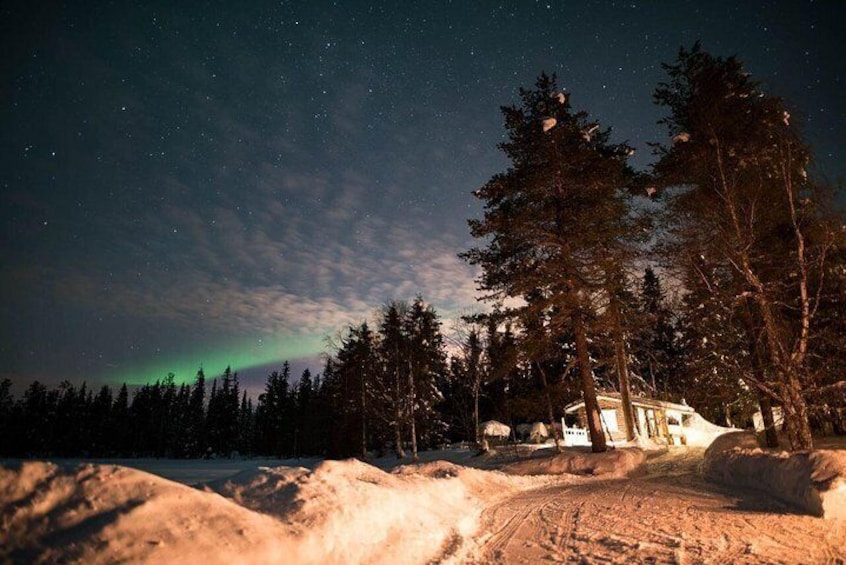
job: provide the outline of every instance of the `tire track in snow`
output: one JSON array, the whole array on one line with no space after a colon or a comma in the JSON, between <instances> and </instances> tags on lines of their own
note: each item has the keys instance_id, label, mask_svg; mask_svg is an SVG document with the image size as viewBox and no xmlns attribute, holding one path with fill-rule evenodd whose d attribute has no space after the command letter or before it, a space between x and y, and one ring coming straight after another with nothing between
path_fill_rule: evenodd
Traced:
<instances>
[{"instance_id":1,"label":"tire track in snow","mask_svg":"<svg viewBox=\"0 0 846 565\"><path fill-rule=\"evenodd\" d=\"M488 533L477 539L476 563L673 563L677 564L724 563L846 563L846 523L793 514L764 495L752 492L731 492L706 482L696 473L686 468L697 461L686 453L682 468L674 468L672 462L662 461L660 472L625 480L592 480L577 484L555 485L525 491L494 504L483 512L481 530Z\"/></svg>"}]
</instances>

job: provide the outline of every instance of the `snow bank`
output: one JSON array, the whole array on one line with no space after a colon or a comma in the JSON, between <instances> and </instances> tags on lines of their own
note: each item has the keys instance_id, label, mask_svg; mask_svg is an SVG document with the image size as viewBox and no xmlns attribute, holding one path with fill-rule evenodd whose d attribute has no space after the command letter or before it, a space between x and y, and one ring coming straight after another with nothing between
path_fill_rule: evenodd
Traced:
<instances>
[{"instance_id":1,"label":"snow bank","mask_svg":"<svg viewBox=\"0 0 846 565\"><path fill-rule=\"evenodd\" d=\"M250 469L228 480L214 482L199 490L130 468L100 465L59 466L53 463L31 462L0 468L0 521L6 537L0 547L0 562L78 562L91 563L138 562L217 564L237 562L342 563L421 563L447 559L460 560L467 546L465 539L475 533L483 504L534 484L527 478L508 477L502 473L465 468L444 462L402 467L390 474L356 460L323 462L313 469L283 467Z\"/></svg>"},{"instance_id":2,"label":"snow bank","mask_svg":"<svg viewBox=\"0 0 846 565\"><path fill-rule=\"evenodd\" d=\"M208 485L214 490L246 507L274 517L296 529L306 562L333 562L366 563L376 561L399 563L419 563L446 553L474 531L481 506L462 483L451 473L429 476L409 472L392 474L356 460L324 461L313 469L263 468L242 473L228 480Z\"/></svg>"},{"instance_id":3,"label":"snow bank","mask_svg":"<svg viewBox=\"0 0 846 565\"><path fill-rule=\"evenodd\" d=\"M707 479L733 486L766 491L776 498L812 515L825 517L846 519L846 450L819 450L811 452L801 452L790 454L786 452L774 453L766 452L759 448L753 435L745 432L737 432L720 436L705 452L703 471Z\"/></svg>"},{"instance_id":4,"label":"snow bank","mask_svg":"<svg viewBox=\"0 0 846 565\"><path fill-rule=\"evenodd\" d=\"M553 475L562 474L585 475L601 475L611 478L620 478L634 475L639 473L646 459L644 452L639 449L630 448L614 449L601 453L593 453L588 450L579 448L566 448L563 453L550 456L546 454L506 465L501 469L506 473L518 475Z\"/></svg>"},{"instance_id":5,"label":"snow bank","mask_svg":"<svg viewBox=\"0 0 846 565\"><path fill-rule=\"evenodd\" d=\"M693 414L686 415L683 427L686 445L696 447L709 447L719 437L727 433L740 431L739 429L722 427L714 424L707 420L698 413L694 412Z\"/></svg>"},{"instance_id":6,"label":"snow bank","mask_svg":"<svg viewBox=\"0 0 846 565\"><path fill-rule=\"evenodd\" d=\"M290 553L293 542L287 527L265 516L249 511L226 499L140 471L123 467L83 464L70 468L44 462L26 462L16 466L0 467L0 522L5 538L0 546L0 562L70 562L93 563L138 562L223 564L246 560L257 562L283 561Z\"/></svg>"}]
</instances>

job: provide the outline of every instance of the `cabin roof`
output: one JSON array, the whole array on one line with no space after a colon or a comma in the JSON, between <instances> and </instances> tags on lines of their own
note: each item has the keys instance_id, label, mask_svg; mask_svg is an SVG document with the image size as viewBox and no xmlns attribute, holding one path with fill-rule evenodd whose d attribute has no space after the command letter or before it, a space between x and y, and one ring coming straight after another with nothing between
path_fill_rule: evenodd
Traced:
<instances>
[{"instance_id":1,"label":"cabin roof","mask_svg":"<svg viewBox=\"0 0 846 565\"><path fill-rule=\"evenodd\" d=\"M631 396L632 406L648 408L657 408L673 410L694 414L695 410L687 404L681 404L660 400L643 397ZM597 394L597 400L602 400L614 403L622 403L622 399L620 394L615 392L609 393L601 393ZM583 400L579 400L566 405L564 409L566 413L574 413L585 406Z\"/></svg>"}]
</instances>

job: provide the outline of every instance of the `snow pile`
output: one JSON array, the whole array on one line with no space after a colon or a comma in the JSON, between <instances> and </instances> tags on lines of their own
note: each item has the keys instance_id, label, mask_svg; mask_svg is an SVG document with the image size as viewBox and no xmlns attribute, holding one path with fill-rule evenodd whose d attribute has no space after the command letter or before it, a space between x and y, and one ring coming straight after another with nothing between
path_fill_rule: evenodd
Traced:
<instances>
[{"instance_id":1,"label":"snow pile","mask_svg":"<svg viewBox=\"0 0 846 565\"><path fill-rule=\"evenodd\" d=\"M638 448L644 451L666 451L668 448L666 444L658 441L654 438L650 438L636 433L634 439L620 443L620 442L615 443L615 446L620 447L633 447Z\"/></svg>"},{"instance_id":2,"label":"snow pile","mask_svg":"<svg viewBox=\"0 0 846 565\"><path fill-rule=\"evenodd\" d=\"M396 563L416 563L456 553L464 539L475 531L482 504L472 491L497 492L510 487L497 473L469 470L444 462L431 463L418 467L401 467L393 474L353 459L344 461L324 461L312 471L302 468L262 468L242 473L230 479L210 484L210 488L248 508L275 517L295 529L300 543L302 560L313 562L367 563L377 561ZM471 490L460 477L464 473L482 473L487 478Z\"/></svg>"},{"instance_id":3,"label":"snow pile","mask_svg":"<svg viewBox=\"0 0 846 565\"><path fill-rule=\"evenodd\" d=\"M631 448L614 449L601 453L593 453L586 449L576 448L566 448L563 452L550 456L544 453L539 456L505 465L502 470L507 473L517 475L556 475L561 474L602 476L610 478L620 478L638 474L641 470L646 458L643 450Z\"/></svg>"},{"instance_id":4,"label":"snow pile","mask_svg":"<svg viewBox=\"0 0 846 565\"><path fill-rule=\"evenodd\" d=\"M753 435L740 432L722 435L705 452L703 471L707 479L733 486L752 488L765 491L778 499L812 515L830 518L846 518L846 450L822 450L789 454L785 452L777 453L766 452L759 448Z\"/></svg>"},{"instance_id":5,"label":"snow pile","mask_svg":"<svg viewBox=\"0 0 846 565\"><path fill-rule=\"evenodd\" d=\"M511 431L510 427L505 424L494 420L490 420L482 423L479 426L479 430L482 436L489 437L506 438L510 436Z\"/></svg>"},{"instance_id":6,"label":"snow pile","mask_svg":"<svg viewBox=\"0 0 846 565\"><path fill-rule=\"evenodd\" d=\"M72 467L62 467L47 462L26 462L16 466L0 467L0 521L4 538L0 548L0 562L70 562L92 563L139 562L220 564L248 560L254 562L282 561L292 552L293 540L287 527L268 517L249 511L226 499L140 471L123 467L86 464Z\"/></svg>"},{"instance_id":7,"label":"snow pile","mask_svg":"<svg viewBox=\"0 0 846 565\"><path fill-rule=\"evenodd\" d=\"M0 524L4 532L0 562L76 562L92 563L139 562L216 564L237 562L346 563L419 563L447 559L460 560L467 549L466 539L476 532L483 504L541 482L439 462L400 468L391 474L356 460L322 462L313 471L303 468L267 467L244 471L231 479L208 484L205 491L180 484L134 469L109 465L58 466L52 463L32 462L0 468Z\"/></svg>"},{"instance_id":8,"label":"snow pile","mask_svg":"<svg viewBox=\"0 0 846 565\"><path fill-rule=\"evenodd\" d=\"M734 432L741 431L736 428L728 428L719 426L712 423L707 420L695 411L693 414L685 415L684 426L683 426L686 445L698 447L709 447L719 437L730 432Z\"/></svg>"}]
</instances>

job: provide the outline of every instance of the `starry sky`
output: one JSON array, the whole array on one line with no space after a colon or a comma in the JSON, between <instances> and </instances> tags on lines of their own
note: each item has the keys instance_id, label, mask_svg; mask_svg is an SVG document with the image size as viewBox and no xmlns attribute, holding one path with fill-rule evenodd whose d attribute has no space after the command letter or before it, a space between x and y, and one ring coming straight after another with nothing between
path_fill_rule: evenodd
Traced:
<instances>
[{"instance_id":1,"label":"starry sky","mask_svg":"<svg viewBox=\"0 0 846 565\"><path fill-rule=\"evenodd\" d=\"M650 95L664 76L660 66L698 39L714 55L738 55L765 88L788 99L817 155L817 172L835 181L846 173L846 67L843 2L707 2L447 1L381 2L4 2L0 8L0 219L0 375L20 384L31 380L146 383L171 373L190 381L201 364L212 377L229 365L255 386L284 359L316 369L328 335L368 317L385 301L423 295L448 321L467 309L477 309L473 270L455 256L473 244L465 220L481 215L471 192L507 165L497 148L503 133L500 106L515 101L518 86L531 86L540 71L555 72L577 110L585 110L639 150L631 162L640 169L652 162L648 142L666 140Z\"/></svg>"}]
</instances>

